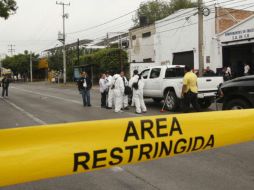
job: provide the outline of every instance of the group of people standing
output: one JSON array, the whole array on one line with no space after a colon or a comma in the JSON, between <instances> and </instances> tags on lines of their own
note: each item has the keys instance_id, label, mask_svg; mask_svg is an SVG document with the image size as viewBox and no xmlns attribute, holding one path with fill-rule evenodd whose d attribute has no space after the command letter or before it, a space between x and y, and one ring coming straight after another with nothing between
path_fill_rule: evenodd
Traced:
<instances>
[{"instance_id":1,"label":"group of people standing","mask_svg":"<svg viewBox=\"0 0 254 190\"><path fill-rule=\"evenodd\" d=\"M113 76L108 72L101 74L101 77L99 81L101 96L101 106L102 108L111 109L114 107L114 111L118 113L119 112L123 112L123 110L129 110L129 97L132 96L132 101L131 105L136 107L136 113L138 114L145 113L147 110L144 101L143 97L143 93L144 83L142 77L139 75L137 70L135 70L133 74L133 77L128 81L123 70L122 72L113 74Z\"/></svg>"}]
</instances>

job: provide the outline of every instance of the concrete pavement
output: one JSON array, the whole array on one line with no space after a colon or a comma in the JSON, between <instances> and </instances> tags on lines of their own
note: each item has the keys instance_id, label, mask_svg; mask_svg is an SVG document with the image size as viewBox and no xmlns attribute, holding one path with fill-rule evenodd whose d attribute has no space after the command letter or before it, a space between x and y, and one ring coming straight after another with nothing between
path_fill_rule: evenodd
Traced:
<instances>
[{"instance_id":1,"label":"concrete pavement","mask_svg":"<svg viewBox=\"0 0 254 190\"><path fill-rule=\"evenodd\" d=\"M243 144L205 152L186 155L122 167L120 167L82 174L45 180L29 183L3 188L5 190L27 190L34 189L38 190L75 189L99 190L108 189L116 190L135 189L141 189L180 190L184 189L191 190L202 190L206 189L211 190L217 189L222 190L228 189L232 190L253 189L254 185L254 142ZM89 108L82 107L81 98L77 90L72 87L68 87L60 88L56 85L45 85L40 83L36 83L32 85L26 84L14 84L10 89L10 97L6 100L0 98L0 128L24 127L30 125L36 125L46 123L60 123L78 121L106 119L128 117L136 116L133 109L127 112L117 114L110 110L101 109L99 105L100 96L96 88L92 93L92 103L93 107ZM147 102L149 109L147 115L159 115L161 106L150 101ZM173 114L165 112L164 114Z\"/></svg>"}]
</instances>

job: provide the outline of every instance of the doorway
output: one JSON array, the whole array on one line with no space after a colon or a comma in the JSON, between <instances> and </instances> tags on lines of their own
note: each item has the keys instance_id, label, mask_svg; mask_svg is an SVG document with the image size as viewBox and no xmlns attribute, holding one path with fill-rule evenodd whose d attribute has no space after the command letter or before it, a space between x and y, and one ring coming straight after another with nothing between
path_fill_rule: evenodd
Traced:
<instances>
[{"instance_id":1,"label":"doorway","mask_svg":"<svg viewBox=\"0 0 254 190\"><path fill-rule=\"evenodd\" d=\"M238 77L243 76L244 72L244 64L248 64L251 68L251 72L253 75L254 63L254 43L250 43L248 44L234 45L228 46L224 46L223 49L223 67L227 67L230 66L234 77Z\"/></svg>"}]
</instances>

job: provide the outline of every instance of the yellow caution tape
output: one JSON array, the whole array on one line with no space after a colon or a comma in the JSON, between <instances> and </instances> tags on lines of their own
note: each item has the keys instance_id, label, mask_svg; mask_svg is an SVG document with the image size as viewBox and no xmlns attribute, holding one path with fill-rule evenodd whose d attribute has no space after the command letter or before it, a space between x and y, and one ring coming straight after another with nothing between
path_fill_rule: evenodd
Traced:
<instances>
[{"instance_id":1,"label":"yellow caution tape","mask_svg":"<svg viewBox=\"0 0 254 190\"><path fill-rule=\"evenodd\" d=\"M0 130L0 186L4 186L27 182L42 179L79 173L98 169L150 160L193 152L213 149L218 147L250 141L254 141L254 110L218 112L147 117L97 121L53 125Z\"/></svg>"}]
</instances>

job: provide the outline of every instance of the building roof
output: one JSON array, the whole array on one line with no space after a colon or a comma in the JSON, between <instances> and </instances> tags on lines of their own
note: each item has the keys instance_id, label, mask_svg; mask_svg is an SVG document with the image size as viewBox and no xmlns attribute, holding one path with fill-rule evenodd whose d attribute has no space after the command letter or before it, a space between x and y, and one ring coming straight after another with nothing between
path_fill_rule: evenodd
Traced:
<instances>
[{"instance_id":1,"label":"building roof","mask_svg":"<svg viewBox=\"0 0 254 190\"><path fill-rule=\"evenodd\" d=\"M220 36L233 29L237 27L250 20L254 18L254 15L251 15L251 16L243 20L229 28L218 34L218 36Z\"/></svg>"},{"instance_id":2,"label":"building roof","mask_svg":"<svg viewBox=\"0 0 254 190\"><path fill-rule=\"evenodd\" d=\"M181 9L168 16L163 19L156 21L155 24L160 24L158 23L164 22L168 20L176 19L180 18L177 16L181 15L181 16L185 14L186 13L191 13L191 11L193 11L197 9L198 8L189 8L185 9ZM188 14L187 14L186 17L190 15ZM193 13L194 15L194 12Z\"/></svg>"},{"instance_id":3,"label":"building roof","mask_svg":"<svg viewBox=\"0 0 254 190\"><path fill-rule=\"evenodd\" d=\"M82 46L87 45L93 41L93 40L88 39L84 39L79 41L79 45ZM67 50L69 48L77 47L78 43L77 41L66 45ZM63 46L58 46L56 47L44 50L44 52L49 52L61 49L62 47Z\"/></svg>"},{"instance_id":4,"label":"building roof","mask_svg":"<svg viewBox=\"0 0 254 190\"><path fill-rule=\"evenodd\" d=\"M124 33L122 34L116 35L112 37L108 38L105 38L101 40L101 41L94 44L96 46L104 46L108 44L109 43L113 43L117 41L119 41L119 37L120 39L128 37L128 33Z\"/></svg>"}]
</instances>

